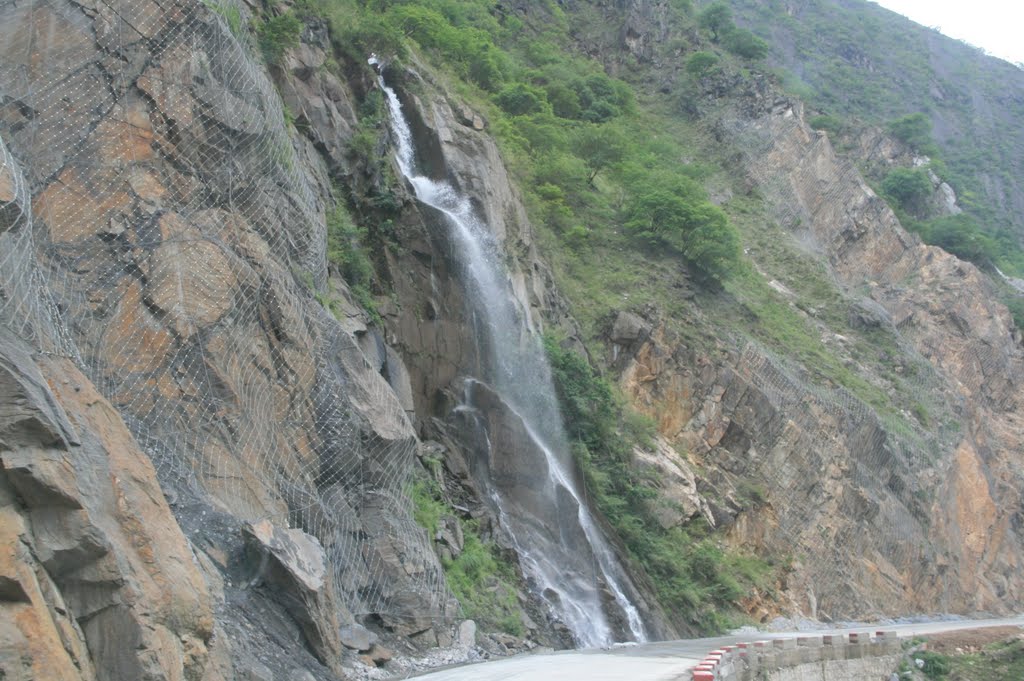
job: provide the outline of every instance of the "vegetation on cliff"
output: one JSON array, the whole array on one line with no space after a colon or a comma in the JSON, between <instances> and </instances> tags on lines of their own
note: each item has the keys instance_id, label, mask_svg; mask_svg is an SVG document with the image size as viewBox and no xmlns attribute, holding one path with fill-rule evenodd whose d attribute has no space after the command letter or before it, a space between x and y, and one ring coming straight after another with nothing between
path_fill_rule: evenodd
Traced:
<instances>
[{"instance_id":1,"label":"vegetation on cliff","mask_svg":"<svg viewBox=\"0 0 1024 681\"><path fill-rule=\"evenodd\" d=\"M410 2L390 5L382 12L371 12L357 3L331 2L324 4L339 43L400 58L414 50L447 69L461 81L462 94L483 108L525 195L531 216L560 254L574 262L575 275L606 252L624 252L685 270L702 286L714 291L746 269L741 260L739 233L724 210L710 202L702 183L709 169L696 161L679 162L694 155L660 117L637 103L634 87L607 75L601 64L572 51L567 18L553 3L543 9L551 24L544 32L477 0L454 0L443 4ZM775 570L762 560L725 551L702 520L667 531L659 527L647 508L652 491L631 467L632 448L645 440L645 432L612 395L611 388L576 355L562 353L549 344L577 460L601 511L609 520L637 564L648 574L665 608L680 615L680 622L695 631L718 631L738 618L737 602L755 586L764 586ZM449 581L469 615L482 617L489 625L508 628L516 624L499 606L489 600L493 570L462 570L462 558L445 562ZM728 53L756 59L761 43L729 23L718 26ZM576 278L597 299L616 294L616 281L597 273L599 281ZM358 248L334 249L343 268L359 263ZM642 276L642 268L623 263L622 274ZM332 233L349 235L345 244L352 244L351 230L332 229ZM348 274L358 282L360 271Z\"/></svg>"},{"instance_id":2,"label":"vegetation on cliff","mask_svg":"<svg viewBox=\"0 0 1024 681\"><path fill-rule=\"evenodd\" d=\"M449 587L460 603L463 616L474 620L485 630L503 631L517 635L524 634L517 595L518 589L512 563L502 558L496 544L481 539L476 520L463 520L452 514L452 510L445 501L438 485L432 478L416 480L410 491L414 506L414 518L433 538L437 536L443 519L459 525L463 540L463 545L441 557Z\"/></svg>"},{"instance_id":3,"label":"vegetation on cliff","mask_svg":"<svg viewBox=\"0 0 1024 681\"><path fill-rule=\"evenodd\" d=\"M363 70L369 52L431 65L448 80L445 86L483 113L518 184L560 288L570 300L585 343L598 345L611 311L651 307L697 352L751 341L785 359L815 390L838 391L875 411L890 431L912 439L949 427L939 397L919 390L930 367L920 357L908 356L896 332L883 324L861 324L859 313L820 262L800 248L773 219L762 196L743 181L733 146L714 137L715 114L734 96L755 91L765 77L759 64L770 44L738 25L721 3L699 10L686 2L670 2L665 10L669 36L653 50L674 69L670 88L650 66L649 57L592 55L619 38L608 34L600 3L578 3L570 15L552 1L531 6L529 14L485 0L374 2L320 0L316 11L328 18L344 69ZM699 521L665 531L647 512L651 488L630 464L633 448L644 444L646 431L617 400L612 389L581 357L547 344L576 458L595 500L635 562L648 574L662 603L696 629L718 631L737 614L737 601L751 589L767 589L775 569L770 562L723 550L719 536ZM966 217L918 218L932 183L924 170L903 169L880 178L881 188L909 227L970 260L1015 266L1006 231L991 230L990 214L973 207ZM372 306L365 245L388 219L387 191L364 196L358 229L338 213L331 231L333 260L367 307ZM378 148L387 128L371 95L349 152L380 174ZM483 544L477 571L446 561L450 581L466 608L483 612L498 606L474 604L492 575ZM891 121L890 133L921 152L932 151L927 118L894 109L876 120ZM813 123L839 136L860 126L847 109L825 107ZM950 158L949 180L956 184L967 166ZM496 626L514 626L504 614L492 620Z\"/></svg>"},{"instance_id":4,"label":"vegetation on cliff","mask_svg":"<svg viewBox=\"0 0 1024 681\"><path fill-rule=\"evenodd\" d=\"M561 346L549 335L544 342L572 444L574 458L584 477L588 494L619 536L632 558L650 577L663 608L680 616L693 631L721 631L743 620L735 604L754 590L768 590L779 568L763 558L723 549L702 518L680 527L664 528L652 514L649 502L655 493L633 462L633 449L650 445L654 424L629 410L608 381L599 376L582 356Z\"/></svg>"},{"instance_id":5,"label":"vegetation on cliff","mask_svg":"<svg viewBox=\"0 0 1024 681\"><path fill-rule=\"evenodd\" d=\"M736 20L770 43L769 62L778 68L784 82L810 104L834 119L856 126L870 124L885 126L897 137L924 155L943 158L947 167L944 175L957 192L961 204L982 235L996 245L986 253L1004 271L1024 275L1024 185L1024 129L1018 124L1024 115L1024 72L973 47L950 39L866 0L812 0L795 5L774 0L736 0L730 4Z\"/></svg>"},{"instance_id":6,"label":"vegetation on cliff","mask_svg":"<svg viewBox=\"0 0 1024 681\"><path fill-rule=\"evenodd\" d=\"M683 151L666 136L650 137L656 123L636 106L631 86L607 75L599 63L566 49L570 45L568 18L553 4L543 9L552 22L542 34L528 27L517 16L497 10L492 3L478 0L453 0L443 3L412 2L389 4L379 12L350 0L324 0L323 11L330 17L337 41L355 57L373 52L401 57L411 49L419 50L462 80L463 93L487 108L488 117L527 196L533 215L572 249L582 248L589 241L612 241L627 247L669 251L705 282L713 285L726 279L739 263L739 240L725 213L709 201L699 181L700 167L678 161Z\"/></svg>"}]
</instances>

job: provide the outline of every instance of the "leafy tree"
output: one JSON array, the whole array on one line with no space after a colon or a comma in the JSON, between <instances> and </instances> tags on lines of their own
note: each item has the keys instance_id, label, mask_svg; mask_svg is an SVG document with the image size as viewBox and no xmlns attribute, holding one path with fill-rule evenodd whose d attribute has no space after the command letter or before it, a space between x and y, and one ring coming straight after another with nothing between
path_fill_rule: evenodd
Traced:
<instances>
[{"instance_id":1,"label":"leafy tree","mask_svg":"<svg viewBox=\"0 0 1024 681\"><path fill-rule=\"evenodd\" d=\"M550 109L544 90L523 82L517 82L506 86L499 92L495 98L496 103L506 112L513 116L517 116L541 113Z\"/></svg>"},{"instance_id":2,"label":"leafy tree","mask_svg":"<svg viewBox=\"0 0 1024 681\"><path fill-rule=\"evenodd\" d=\"M703 51L693 52L687 59L685 67L688 73L698 78L704 77L718 64L719 60L718 56L711 52Z\"/></svg>"},{"instance_id":3,"label":"leafy tree","mask_svg":"<svg viewBox=\"0 0 1024 681\"><path fill-rule=\"evenodd\" d=\"M392 9L389 13L389 19L406 35L416 40L421 46L429 48L438 48L447 39L452 28L446 18L438 12L423 6L413 5L405 5Z\"/></svg>"},{"instance_id":4,"label":"leafy tree","mask_svg":"<svg viewBox=\"0 0 1024 681\"><path fill-rule=\"evenodd\" d=\"M716 2L701 11L698 17L698 23L700 27L707 29L712 32L712 41L717 43L725 35L734 29L734 24L731 10L728 5L722 2Z\"/></svg>"},{"instance_id":5,"label":"leafy tree","mask_svg":"<svg viewBox=\"0 0 1024 681\"><path fill-rule=\"evenodd\" d=\"M548 100L551 104L554 114L559 117L567 119L578 119L582 117L583 110L580 101L580 97L576 91L561 82L553 82L545 86Z\"/></svg>"},{"instance_id":6,"label":"leafy tree","mask_svg":"<svg viewBox=\"0 0 1024 681\"><path fill-rule=\"evenodd\" d=\"M485 90L496 91L506 79L507 57L504 52L495 47L492 36L485 30L471 24L478 23L488 24L487 19L472 23L455 5L443 4L437 9L414 4L391 7L385 16L388 23L399 28L403 34L414 39L423 47L436 50L446 57L461 75L472 81Z\"/></svg>"},{"instance_id":7,"label":"leafy tree","mask_svg":"<svg viewBox=\"0 0 1024 681\"><path fill-rule=\"evenodd\" d=\"M740 262L741 243L738 231L729 223L726 215L719 207L710 204L700 206L694 218L698 225L689 235L682 252L689 263L706 282L719 282L727 278Z\"/></svg>"},{"instance_id":8,"label":"leafy tree","mask_svg":"<svg viewBox=\"0 0 1024 681\"><path fill-rule=\"evenodd\" d=\"M483 89L494 92L505 81L508 68L502 52L494 47L488 42L478 42L472 54L468 59L469 64L468 71L469 78Z\"/></svg>"},{"instance_id":9,"label":"leafy tree","mask_svg":"<svg viewBox=\"0 0 1024 681\"><path fill-rule=\"evenodd\" d=\"M354 20L346 14L338 12L329 16L332 28L332 43L336 49L358 62L362 62L372 53L399 58L403 58L406 54L405 37L397 27L386 21L380 15L368 14Z\"/></svg>"},{"instance_id":10,"label":"leafy tree","mask_svg":"<svg viewBox=\"0 0 1024 681\"><path fill-rule=\"evenodd\" d=\"M985 268L990 267L997 250L991 238L984 234L977 223L967 215L959 214L928 221L922 231L922 236L928 243L938 246L962 259Z\"/></svg>"},{"instance_id":11,"label":"leafy tree","mask_svg":"<svg viewBox=\"0 0 1024 681\"><path fill-rule=\"evenodd\" d=\"M627 153L627 141L621 132L608 125L587 125L579 130L574 141L574 151L587 165L591 172L587 183L593 185L595 178L601 170L620 163Z\"/></svg>"},{"instance_id":12,"label":"leafy tree","mask_svg":"<svg viewBox=\"0 0 1024 681\"><path fill-rule=\"evenodd\" d=\"M690 203L680 195L665 188L651 187L645 191L634 189L626 205L626 216L625 227L635 235L652 243L676 241L686 230L688 226L687 214L690 210Z\"/></svg>"},{"instance_id":13,"label":"leafy tree","mask_svg":"<svg viewBox=\"0 0 1024 681\"><path fill-rule=\"evenodd\" d=\"M746 59L755 60L763 59L767 55L769 47L767 42L753 34L752 32L746 29L734 29L724 36L724 47L730 52Z\"/></svg>"},{"instance_id":14,"label":"leafy tree","mask_svg":"<svg viewBox=\"0 0 1024 681\"><path fill-rule=\"evenodd\" d=\"M545 110L541 113L517 116L514 121L515 128L525 141L531 150L540 152L565 151L569 148L568 136L560 120L549 111Z\"/></svg>"},{"instance_id":15,"label":"leafy tree","mask_svg":"<svg viewBox=\"0 0 1024 681\"><path fill-rule=\"evenodd\" d=\"M932 121L923 113L918 112L904 116L889 123L887 127L889 132L895 137L920 153L935 155L937 149L932 139Z\"/></svg>"},{"instance_id":16,"label":"leafy tree","mask_svg":"<svg viewBox=\"0 0 1024 681\"><path fill-rule=\"evenodd\" d=\"M587 197L589 170L583 161L575 155L552 150L536 159L533 169L533 181L538 185L548 184L561 188L564 193L564 198L570 205L579 206L583 204Z\"/></svg>"},{"instance_id":17,"label":"leafy tree","mask_svg":"<svg viewBox=\"0 0 1024 681\"><path fill-rule=\"evenodd\" d=\"M616 117L631 104L629 87L615 81L603 73L594 73L584 78L576 79L571 86L577 93L582 111L580 118L593 123L602 123Z\"/></svg>"},{"instance_id":18,"label":"leafy tree","mask_svg":"<svg viewBox=\"0 0 1024 681\"><path fill-rule=\"evenodd\" d=\"M707 201L700 186L688 178L663 172L641 173L633 175L629 188L630 198L626 201L624 226L637 236L654 245L662 244L670 247L680 253L694 272L708 283L722 281L738 265L740 257L740 242L738 233L730 223L724 211Z\"/></svg>"},{"instance_id":19,"label":"leafy tree","mask_svg":"<svg viewBox=\"0 0 1024 681\"><path fill-rule=\"evenodd\" d=\"M884 194L893 200L904 210L919 215L923 212L926 200L931 196L933 189L931 181L926 171L919 168L895 168L887 174L882 183L882 190Z\"/></svg>"}]
</instances>

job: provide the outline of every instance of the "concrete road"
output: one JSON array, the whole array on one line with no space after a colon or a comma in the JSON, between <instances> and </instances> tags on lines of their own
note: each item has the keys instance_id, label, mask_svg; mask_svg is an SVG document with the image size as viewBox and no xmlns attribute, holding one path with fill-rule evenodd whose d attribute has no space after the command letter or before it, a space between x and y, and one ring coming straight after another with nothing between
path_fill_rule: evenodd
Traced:
<instances>
[{"instance_id":1,"label":"concrete road","mask_svg":"<svg viewBox=\"0 0 1024 681\"><path fill-rule=\"evenodd\" d=\"M895 631L904 638L950 631L998 626L1024 626L1024 616L984 620L964 620L895 625L887 624L870 624L807 632L776 632L673 641L619 647L608 650L581 650L519 656L458 667L414 677L417 681L536 681L541 680L574 681L673 681L679 679L702 659L706 653L721 646L746 641L830 634L847 634L853 632Z\"/></svg>"}]
</instances>

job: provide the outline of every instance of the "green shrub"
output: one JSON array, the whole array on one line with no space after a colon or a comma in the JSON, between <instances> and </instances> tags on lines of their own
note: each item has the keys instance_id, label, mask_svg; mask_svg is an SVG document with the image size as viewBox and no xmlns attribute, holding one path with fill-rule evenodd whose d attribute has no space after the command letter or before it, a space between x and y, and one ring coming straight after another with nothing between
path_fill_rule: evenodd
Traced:
<instances>
[{"instance_id":1,"label":"green shrub","mask_svg":"<svg viewBox=\"0 0 1024 681\"><path fill-rule=\"evenodd\" d=\"M411 38L425 48L438 51L462 75L487 91L497 91L504 82L508 68L508 60L503 51L495 47L492 34L472 23L483 23L493 30L497 29L479 15L473 16L467 5L448 4L437 8L414 4L393 6L386 14L386 20L403 35Z\"/></svg>"},{"instance_id":2,"label":"green shrub","mask_svg":"<svg viewBox=\"0 0 1024 681\"><path fill-rule=\"evenodd\" d=\"M926 170L919 168L895 168L889 172L883 180L881 187L884 194L896 202L901 209L912 213L919 214L923 212L927 201L933 192L933 186Z\"/></svg>"},{"instance_id":3,"label":"green shrub","mask_svg":"<svg viewBox=\"0 0 1024 681\"><path fill-rule=\"evenodd\" d=\"M814 130L824 130L831 136L835 137L840 135L845 129L845 124L842 120L835 116L829 115L818 115L811 118L808 123Z\"/></svg>"},{"instance_id":4,"label":"green shrub","mask_svg":"<svg viewBox=\"0 0 1024 681\"><path fill-rule=\"evenodd\" d=\"M364 247L368 232L354 224L343 205L338 205L327 214L327 261L334 266L348 285L353 295L362 307L368 311L373 319L377 319L378 315L371 288L374 273L373 266Z\"/></svg>"},{"instance_id":5,"label":"green shrub","mask_svg":"<svg viewBox=\"0 0 1024 681\"><path fill-rule=\"evenodd\" d=\"M915 660L921 660L923 664L920 668L926 677L930 679L937 680L945 678L951 672L951 666L949 658L942 654L932 651L918 651L912 655Z\"/></svg>"},{"instance_id":6,"label":"green shrub","mask_svg":"<svg viewBox=\"0 0 1024 681\"><path fill-rule=\"evenodd\" d=\"M223 17L230 31L235 37L240 38L244 35L245 27L239 6L230 1L220 2L212 2L208 0L205 2L209 8L218 14Z\"/></svg>"},{"instance_id":7,"label":"green shrub","mask_svg":"<svg viewBox=\"0 0 1024 681\"><path fill-rule=\"evenodd\" d=\"M989 236L983 233L976 221L964 214L934 219L920 226L922 237L927 243L938 246L964 260L974 263L980 267L988 269L998 254L998 246Z\"/></svg>"},{"instance_id":8,"label":"green shrub","mask_svg":"<svg viewBox=\"0 0 1024 681\"><path fill-rule=\"evenodd\" d=\"M740 263L741 246L739 233L729 222L725 212L710 203L703 203L694 212L694 219L696 226L685 238L681 250L691 268L705 283L720 282L730 276Z\"/></svg>"},{"instance_id":9,"label":"green shrub","mask_svg":"<svg viewBox=\"0 0 1024 681\"><path fill-rule=\"evenodd\" d=\"M279 63L285 52L298 46L303 25L299 18L289 11L282 14L268 18L258 27L257 32L260 48L267 62L273 64Z\"/></svg>"},{"instance_id":10,"label":"green shrub","mask_svg":"<svg viewBox=\"0 0 1024 681\"><path fill-rule=\"evenodd\" d=\"M400 59L406 57L405 37L398 28L388 23L379 15L369 14L335 32L342 50L359 63L367 59L370 54L384 55Z\"/></svg>"},{"instance_id":11,"label":"green shrub","mask_svg":"<svg viewBox=\"0 0 1024 681\"><path fill-rule=\"evenodd\" d=\"M579 99L582 111L580 119L594 123L603 123L630 109L632 105L631 91L622 81L615 81L602 72L589 75L584 78L575 79L570 85L575 91Z\"/></svg>"},{"instance_id":12,"label":"green shrub","mask_svg":"<svg viewBox=\"0 0 1024 681\"><path fill-rule=\"evenodd\" d=\"M1019 329L1024 331L1024 296L1016 295L1008 298L1004 301L1008 308L1015 325Z\"/></svg>"},{"instance_id":13,"label":"green shrub","mask_svg":"<svg viewBox=\"0 0 1024 681\"><path fill-rule=\"evenodd\" d=\"M697 51L688 56L685 67L688 73L695 77L700 78L709 74L719 61L718 56L711 52L703 51Z\"/></svg>"},{"instance_id":14,"label":"green shrub","mask_svg":"<svg viewBox=\"0 0 1024 681\"><path fill-rule=\"evenodd\" d=\"M518 82L505 86L495 97L496 103L507 113L514 116L518 116L550 112L550 105L547 100L545 92L541 89L526 83Z\"/></svg>"},{"instance_id":15,"label":"green shrub","mask_svg":"<svg viewBox=\"0 0 1024 681\"><path fill-rule=\"evenodd\" d=\"M746 59L757 60L763 59L767 55L769 47L767 42L756 36L750 31L746 29L734 29L725 35L723 42L724 48L730 52Z\"/></svg>"},{"instance_id":16,"label":"green shrub","mask_svg":"<svg viewBox=\"0 0 1024 681\"><path fill-rule=\"evenodd\" d=\"M524 633L519 613L517 577L512 564L500 557L498 546L480 539L476 522L458 519L464 538L463 548L458 556L441 559L448 585L462 607L462 616L475 620L484 630L497 630L520 636ZM452 510L441 499L440 490L434 480L417 480L408 492L413 502L413 516L417 523L428 531L431 541L439 529L441 518L452 514Z\"/></svg>"},{"instance_id":17,"label":"green shrub","mask_svg":"<svg viewBox=\"0 0 1024 681\"><path fill-rule=\"evenodd\" d=\"M581 119L583 112L579 95L575 90L560 82L550 82L545 87L548 100L552 106L553 112L556 116L567 119Z\"/></svg>"},{"instance_id":18,"label":"green shrub","mask_svg":"<svg viewBox=\"0 0 1024 681\"><path fill-rule=\"evenodd\" d=\"M932 155L936 155L938 151L932 138L932 121L923 113L918 112L904 116L889 123L887 129L892 135L920 153Z\"/></svg>"}]
</instances>

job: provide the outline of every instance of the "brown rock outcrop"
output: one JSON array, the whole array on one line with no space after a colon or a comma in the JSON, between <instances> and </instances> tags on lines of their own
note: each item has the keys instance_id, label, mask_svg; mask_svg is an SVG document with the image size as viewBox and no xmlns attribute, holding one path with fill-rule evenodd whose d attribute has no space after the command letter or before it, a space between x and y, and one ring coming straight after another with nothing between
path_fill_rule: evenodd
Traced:
<instances>
[{"instance_id":1,"label":"brown rock outcrop","mask_svg":"<svg viewBox=\"0 0 1024 681\"><path fill-rule=\"evenodd\" d=\"M5 336L0 343L0 384L4 385L5 404L18 404L18 414L0 414L4 434L0 452L3 497L0 580L3 584L3 615L14 627L5 629L0 668L13 678L98 679L202 679L208 664L208 647L215 645L212 601L189 546L164 499L153 467L113 408L71 362L56 358L34 359L20 342Z\"/></svg>"},{"instance_id":2,"label":"brown rock outcrop","mask_svg":"<svg viewBox=\"0 0 1024 681\"><path fill-rule=\"evenodd\" d=\"M770 142L762 155L751 159L751 172L792 215L800 216L808 233L822 249L849 292L867 284L871 297L888 312L901 336L927 359L963 404L962 433L955 447L937 453L937 498L954 503L936 502L929 512L949 533L947 537L961 575L961 592L951 597L959 610L1001 609L1024 598L1024 583L1017 567L1024 543L1012 520L1022 512L1020 452L1024 450L1024 431L1021 427L1021 387L1024 383L1024 351L1007 310L997 300L985 277L974 267L937 248L925 246L904 231L889 208L864 183L849 162L837 159L826 138L808 131L800 106L795 104L783 111L776 110L749 124L748 132ZM778 167L794 169L784 174L785 184L779 184Z\"/></svg>"},{"instance_id":3,"label":"brown rock outcrop","mask_svg":"<svg viewBox=\"0 0 1024 681\"><path fill-rule=\"evenodd\" d=\"M418 442L405 408L389 383L407 382L398 353L384 345L389 370L369 364L358 343L312 296L327 280L324 210L332 201L329 174L345 172L344 148L354 122L347 85L318 68L330 50L324 25L314 26L276 74L308 137L290 134L266 71L204 4L183 3L57 3L43 7L0 5L0 138L0 328L52 354L38 360L53 389L16 384L29 397L0 405L4 477L25 509L24 531L3 538L11 579L0 586L40 633L47 627L70 642L50 648L69 651L83 679L202 679L258 667L279 675L304 667L323 679L341 674L343 659L336 630L359 614L420 632L445 625L454 608L430 543L411 517L405 486ZM269 522L286 536L302 536L325 552L323 586L303 593L286 568L261 572L242 536L246 523ZM51 580L27 581L25 569ZM88 467L72 458L76 453L91 457Z\"/></svg>"},{"instance_id":4,"label":"brown rock outcrop","mask_svg":"<svg viewBox=\"0 0 1024 681\"><path fill-rule=\"evenodd\" d=\"M730 480L733 475L765 485L767 506L741 511L728 532L732 542L798 558L789 586L790 598L806 615L863 616L919 611L1001 612L1020 603L1024 593L1020 570L1021 464L1024 443L1019 396L1024 380L1024 352L1007 313L978 269L906 233L888 206L871 191L852 164L835 156L826 136L808 129L799 103L765 96L720 123L726 137L741 144L752 180L773 202L780 220L825 258L851 300L867 297L851 307L851 324L858 328L892 328L906 352L926 359L931 368L916 379L937 405L930 430L917 433L838 387L817 385L797 368L755 344L714 356L689 350L657 324L648 339L638 343L617 332L622 316L609 330L609 355L632 402L656 421L660 431Z\"/></svg>"}]
</instances>

